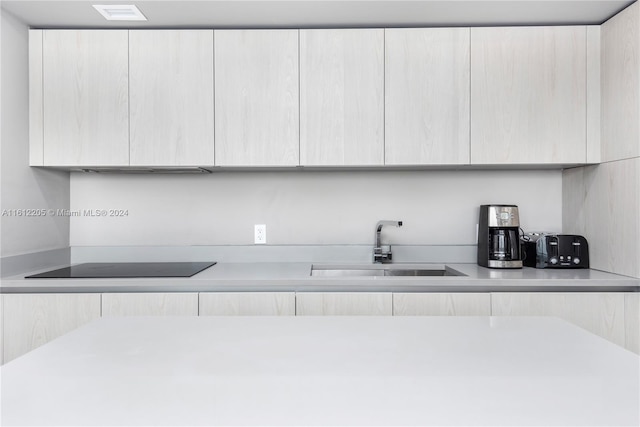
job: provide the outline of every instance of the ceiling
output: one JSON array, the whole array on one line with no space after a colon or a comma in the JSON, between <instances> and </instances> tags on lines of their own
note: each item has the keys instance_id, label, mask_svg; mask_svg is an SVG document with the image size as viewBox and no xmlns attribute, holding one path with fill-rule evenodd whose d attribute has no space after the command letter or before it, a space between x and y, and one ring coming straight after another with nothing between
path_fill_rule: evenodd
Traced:
<instances>
[{"instance_id":1,"label":"ceiling","mask_svg":"<svg viewBox=\"0 0 640 427\"><path fill-rule=\"evenodd\" d=\"M461 26L600 24L636 0L546 0L537 1L517 0L349 0L287 0L283 1L265 0L138 0L133 1L75 0L1 0L3 12L7 11L34 28L263 28L307 28ZM107 21L93 8L91 4L135 4L148 18L148 22L121 22Z\"/></svg>"}]
</instances>

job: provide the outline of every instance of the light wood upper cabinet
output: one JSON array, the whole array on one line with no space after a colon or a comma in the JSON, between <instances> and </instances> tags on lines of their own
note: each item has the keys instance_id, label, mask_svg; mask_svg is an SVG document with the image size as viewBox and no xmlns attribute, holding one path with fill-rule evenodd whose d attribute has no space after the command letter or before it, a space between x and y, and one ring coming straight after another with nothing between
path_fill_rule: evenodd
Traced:
<instances>
[{"instance_id":1,"label":"light wood upper cabinet","mask_svg":"<svg viewBox=\"0 0 640 427\"><path fill-rule=\"evenodd\" d=\"M214 99L213 30L131 30L129 36L130 113L130 165L135 166L214 166Z\"/></svg>"},{"instance_id":2,"label":"light wood upper cabinet","mask_svg":"<svg viewBox=\"0 0 640 427\"><path fill-rule=\"evenodd\" d=\"M125 166L129 164L128 55L128 30L44 30L43 35L43 153L44 166Z\"/></svg>"},{"instance_id":3,"label":"light wood upper cabinet","mask_svg":"<svg viewBox=\"0 0 640 427\"><path fill-rule=\"evenodd\" d=\"M566 163L585 163L586 156L586 26L558 26L554 27L523 27L471 28L471 164Z\"/></svg>"},{"instance_id":4,"label":"light wood upper cabinet","mask_svg":"<svg viewBox=\"0 0 640 427\"><path fill-rule=\"evenodd\" d=\"M43 121L44 120L43 101L43 30L29 30L29 166L43 166L44 162L43 157L44 144Z\"/></svg>"},{"instance_id":5,"label":"light wood upper cabinet","mask_svg":"<svg viewBox=\"0 0 640 427\"><path fill-rule=\"evenodd\" d=\"M298 30L215 30L215 118L216 138L215 151L216 165L227 166L290 166L299 164L299 115Z\"/></svg>"},{"instance_id":6,"label":"light wood upper cabinet","mask_svg":"<svg viewBox=\"0 0 640 427\"><path fill-rule=\"evenodd\" d=\"M30 164L37 166L241 166L245 167L313 165L322 166L505 164L561 164L599 162L600 74L600 46L602 50L602 95L603 161L636 156L640 149L638 117L640 105L634 89L640 78L617 64L638 64L638 41L633 24L640 19L636 4L603 26L601 47L599 31L585 26L379 29L262 30L30 30Z\"/></svg>"},{"instance_id":7,"label":"light wood upper cabinet","mask_svg":"<svg viewBox=\"0 0 640 427\"><path fill-rule=\"evenodd\" d=\"M640 3L635 3L601 25L602 57L601 69L602 73L602 161L612 161L640 156Z\"/></svg>"},{"instance_id":8,"label":"light wood upper cabinet","mask_svg":"<svg viewBox=\"0 0 640 427\"><path fill-rule=\"evenodd\" d=\"M194 292L188 293L148 293L106 293L102 294L102 316L198 316L198 294Z\"/></svg>"},{"instance_id":9,"label":"light wood upper cabinet","mask_svg":"<svg viewBox=\"0 0 640 427\"><path fill-rule=\"evenodd\" d=\"M5 363L89 322L100 317L100 294L7 294L2 297L3 308L4 362Z\"/></svg>"},{"instance_id":10,"label":"light wood upper cabinet","mask_svg":"<svg viewBox=\"0 0 640 427\"><path fill-rule=\"evenodd\" d=\"M469 158L469 28L429 28L425 29L386 29L385 44L385 164L392 165L442 164L469 164Z\"/></svg>"},{"instance_id":11,"label":"light wood upper cabinet","mask_svg":"<svg viewBox=\"0 0 640 427\"><path fill-rule=\"evenodd\" d=\"M332 30L300 30L300 164L305 165L327 165L331 166L354 165L384 165L384 29L337 29Z\"/></svg>"}]
</instances>

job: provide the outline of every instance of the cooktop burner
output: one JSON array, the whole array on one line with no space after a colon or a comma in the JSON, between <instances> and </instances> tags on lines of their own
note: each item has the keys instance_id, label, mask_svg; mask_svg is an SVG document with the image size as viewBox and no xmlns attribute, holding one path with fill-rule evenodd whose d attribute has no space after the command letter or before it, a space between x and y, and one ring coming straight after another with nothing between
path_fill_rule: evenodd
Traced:
<instances>
[{"instance_id":1,"label":"cooktop burner","mask_svg":"<svg viewBox=\"0 0 640 427\"><path fill-rule=\"evenodd\" d=\"M166 277L190 277L217 263L215 262L139 262L121 263L84 263L33 275L27 276L24 278L143 278Z\"/></svg>"}]
</instances>

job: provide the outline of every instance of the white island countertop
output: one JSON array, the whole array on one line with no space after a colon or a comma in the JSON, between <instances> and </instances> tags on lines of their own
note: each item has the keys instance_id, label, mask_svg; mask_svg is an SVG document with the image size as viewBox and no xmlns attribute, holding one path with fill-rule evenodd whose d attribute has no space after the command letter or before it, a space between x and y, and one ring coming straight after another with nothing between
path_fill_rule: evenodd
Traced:
<instances>
[{"instance_id":1,"label":"white island countertop","mask_svg":"<svg viewBox=\"0 0 640 427\"><path fill-rule=\"evenodd\" d=\"M191 277L183 278L113 278L91 279L25 279L24 276L55 269L49 268L3 278L0 282L0 293L155 292L258 292L262 291L311 292L321 291L378 292L638 292L640 288L640 279L608 273L591 269L539 269L527 267L508 270L484 268L472 263L397 263L382 265L355 263L335 264L300 262L220 262ZM311 276L313 267L326 268L381 268L452 269L462 274L458 276L428 277L349 276L333 277Z\"/></svg>"},{"instance_id":2,"label":"white island countertop","mask_svg":"<svg viewBox=\"0 0 640 427\"><path fill-rule=\"evenodd\" d=\"M640 424L640 357L568 323L555 318L459 317L133 317L125 318L102 318L59 338L1 367L1 425L387 425L509 425L616 426Z\"/></svg>"}]
</instances>

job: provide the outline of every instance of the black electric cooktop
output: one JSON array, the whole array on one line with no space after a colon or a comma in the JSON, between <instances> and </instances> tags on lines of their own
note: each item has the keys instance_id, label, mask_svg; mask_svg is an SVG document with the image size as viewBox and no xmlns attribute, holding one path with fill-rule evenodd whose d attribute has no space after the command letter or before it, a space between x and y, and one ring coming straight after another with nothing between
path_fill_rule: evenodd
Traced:
<instances>
[{"instance_id":1,"label":"black electric cooktop","mask_svg":"<svg viewBox=\"0 0 640 427\"><path fill-rule=\"evenodd\" d=\"M170 277L190 277L217 263L215 262L137 262L121 263L84 263L33 275L27 276L24 278L147 278Z\"/></svg>"}]
</instances>

